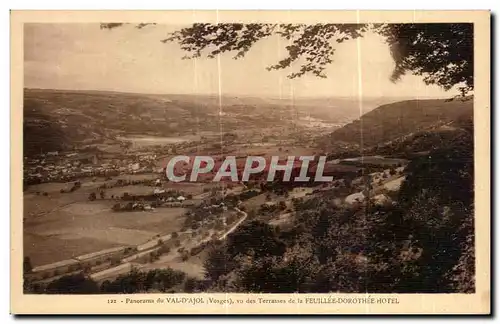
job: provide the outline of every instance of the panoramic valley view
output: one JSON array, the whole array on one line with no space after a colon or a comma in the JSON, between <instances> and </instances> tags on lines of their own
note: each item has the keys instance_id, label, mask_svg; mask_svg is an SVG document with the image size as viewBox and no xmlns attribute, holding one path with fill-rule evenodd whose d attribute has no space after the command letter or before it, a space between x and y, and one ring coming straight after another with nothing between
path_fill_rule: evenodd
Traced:
<instances>
[{"instance_id":1,"label":"panoramic valley view","mask_svg":"<svg viewBox=\"0 0 500 324\"><path fill-rule=\"evenodd\" d=\"M333 292L436 293L474 293L474 147L471 25L467 24L406 24L377 26L343 25L196 24L189 26L106 24L31 24L25 26L25 75L23 131L23 250L24 292L37 294L186 293L204 292L323 293ZM165 173L169 161L176 156L209 156L218 168L227 156L234 156L239 169L250 155L266 159L313 156L307 174L319 173L319 157L327 157L321 174L333 177L330 182L268 180L265 174L248 179L212 181L217 169L195 181L172 182ZM402 59L391 54L392 39L409 39ZM357 46L365 47L363 56L351 55ZM329 49L327 54L313 48L312 42ZM327 61L336 48L334 63ZM181 60L186 53L194 55L191 59ZM277 58L275 48L283 41ZM234 61L232 55L247 56ZM460 55L447 55L455 49Z\"/></svg>"}]
</instances>

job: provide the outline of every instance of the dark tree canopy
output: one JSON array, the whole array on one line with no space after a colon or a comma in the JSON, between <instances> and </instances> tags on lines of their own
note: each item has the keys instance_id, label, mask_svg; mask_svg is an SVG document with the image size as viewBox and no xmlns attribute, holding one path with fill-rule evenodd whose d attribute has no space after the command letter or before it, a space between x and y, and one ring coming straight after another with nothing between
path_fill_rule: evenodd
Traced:
<instances>
[{"instance_id":1,"label":"dark tree canopy","mask_svg":"<svg viewBox=\"0 0 500 324\"><path fill-rule=\"evenodd\" d=\"M28 257L24 257L23 264L23 269L24 273L30 273L32 270L33 269L30 258Z\"/></svg>"},{"instance_id":2,"label":"dark tree canopy","mask_svg":"<svg viewBox=\"0 0 500 324\"><path fill-rule=\"evenodd\" d=\"M294 78L309 74L325 78L325 69L334 60L335 44L361 37L370 30L384 36L390 49L396 66L390 79L395 82L407 73L423 76L425 84L435 84L448 91L456 85L463 96L473 90L473 23L432 23L410 24L302 24L222 23L218 24L204 23L196 23L191 26L180 29L167 36L162 42L177 42L183 50L187 52L186 59L205 56L211 59L225 52L232 52L234 59L243 58L253 45L264 38L277 35L285 39L288 44L285 48L288 56L266 69L277 70L292 67L295 71L289 74L289 78ZM100 28L111 29L124 25L121 23L103 23ZM141 28L153 24L143 23L135 26Z\"/></svg>"},{"instance_id":3,"label":"dark tree canopy","mask_svg":"<svg viewBox=\"0 0 500 324\"><path fill-rule=\"evenodd\" d=\"M46 289L46 293L51 294L95 294L99 292L99 288L96 282L82 273L74 275L67 275L53 281L48 284Z\"/></svg>"},{"instance_id":4,"label":"dark tree canopy","mask_svg":"<svg viewBox=\"0 0 500 324\"><path fill-rule=\"evenodd\" d=\"M463 96L473 90L473 24L456 24L430 23L428 24L391 24L378 27L377 31L387 38L387 42L390 46L392 56L396 64L392 79L397 80L403 75L408 72L418 75L423 75L425 84L437 84L447 91L457 84Z\"/></svg>"}]
</instances>

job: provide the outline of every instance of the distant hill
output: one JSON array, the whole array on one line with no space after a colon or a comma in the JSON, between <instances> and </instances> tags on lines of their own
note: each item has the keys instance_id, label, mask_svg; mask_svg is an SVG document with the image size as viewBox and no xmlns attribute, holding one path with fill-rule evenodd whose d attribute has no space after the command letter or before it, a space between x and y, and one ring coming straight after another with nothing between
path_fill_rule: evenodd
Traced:
<instances>
[{"instance_id":1,"label":"distant hill","mask_svg":"<svg viewBox=\"0 0 500 324\"><path fill-rule=\"evenodd\" d=\"M233 96L169 94L143 94L97 91L52 90L48 89L24 89L24 144L25 156L50 151L70 149L81 144L90 144L114 141L118 136L131 135L166 136L192 135L201 132L219 132L221 124L224 132L238 130L272 128L288 125L307 117L341 126L357 117L356 100L345 98L320 98L288 99ZM369 102L373 104L379 101L374 99Z\"/></svg>"},{"instance_id":2,"label":"distant hill","mask_svg":"<svg viewBox=\"0 0 500 324\"><path fill-rule=\"evenodd\" d=\"M462 120L472 119L473 109L473 100L466 100L456 99L451 101L435 99L431 100L409 100L383 105L367 113L360 118L335 131L324 139L325 145L332 147L344 144L352 149L370 148L376 146L384 146L395 140L400 145L414 144L418 137L428 137L426 144L422 144L422 149L431 149L432 137L436 139L441 136L447 136L458 126L457 121ZM394 143L394 151L397 143Z\"/></svg>"},{"instance_id":3,"label":"distant hill","mask_svg":"<svg viewBox=\"0 0 500 324\"><path fill-rule=\"evenodd\" d=\"M456 142L460 142L464 136L470 136L473 132L473 123L472 114L469 116L462 116L455 121L433 127L423 131L416 132L411 134L383 144L372 147L371 151L366 153L381 155L395 155L408 158L421 155L426 155L430 152L442 148L455 145Z\"/></svg>"},{"instance_id":4,"label":"distant hill","mask_svg":"<svg viewBox=\"0 0 500 324\"><path fill-rule=\"evenodd\" d=\"M359 117L358 98L331 97L291 98L274 98L245 96L169 94L145 94L82 90L24 89L24 144L25 156L42 152L71 149L76 146L90 144L111 143L121 136L141 135L150 136L172 136L193 135L202 132L212 132L219 133L222 125L222 131L275 129L279 133L279 128L294 125L298 127L311 127L312 123L321 122L337 127L347 126L334 133L335 141L346 141L355 144L360 137L359 121L351 122ZM412 101L394 103L385 105L363 116L365 145L390 139L436 120L437 110L429 107L424 109L432 100L425 100L413 107ZM395 98L372 98L366 97L362 103L366 110L370 110L382 104L395 100ZM454 107L457 103L442 104L442 101L435 101L444 107ZM449 112L442 110L440 118L445 119L449 117ZM324 129L317 131L320 136Z\"/></svg>"}]
</instances>

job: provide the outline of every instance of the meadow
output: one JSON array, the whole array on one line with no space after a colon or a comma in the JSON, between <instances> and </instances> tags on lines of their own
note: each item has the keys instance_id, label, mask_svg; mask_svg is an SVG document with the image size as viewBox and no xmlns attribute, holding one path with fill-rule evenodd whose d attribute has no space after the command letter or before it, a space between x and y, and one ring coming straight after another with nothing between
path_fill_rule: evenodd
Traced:
<instances>
[{"instance_id":1,"label":"meadow","mask_svg":"<svg viewBox=\"0 0 500 324\"><path fill-rule=\"evenodd\" d=\"M110 209L116 201L108 198L92 201L88 200L89 193L95 191L99 183L87 182L82 184L82 188L70 193L59 193L60 189L67 187L67 184L58 184L48 183L30 187L24 196L24 255L30 257L33 266L46 264L113 247L138 245L147 241L159 234L166 234L180 230L184 222L185 208L162 208L149 211L115 212ZM151 192L153 188L144 186L128 186L119 188L113 188L108 195L116 189L116 194L122 191L126 191L130 193Z\"/></svg>"}]
</instances>

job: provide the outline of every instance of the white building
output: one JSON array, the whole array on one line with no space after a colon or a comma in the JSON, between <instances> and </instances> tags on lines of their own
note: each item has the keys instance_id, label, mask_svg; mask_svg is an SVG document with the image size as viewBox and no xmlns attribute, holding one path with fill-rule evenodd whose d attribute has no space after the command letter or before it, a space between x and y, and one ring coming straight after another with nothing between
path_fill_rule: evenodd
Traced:
<instances>
[{"instance_id":1,"label":"white building","mask_svg":"<svg viewBox=\"0 0 500 324\"><path fill-rule=\"evenodd\" d=\"M357 202L361 202L364 201L365 197L365 196L362 192L358 192L350 195L346 197L345 202L349 204L353 204Z\"/></svg>"},{"instance_id":2,"label":"white building","mask_svg":"<svg viewBox=\"0 0 500 324\"><path fill-rule=\"evenodd\" d=\"M165 193L165 189L159 188L155 188L153 192L155 194L160 194Z\"/></svg>"}]
</instances>

